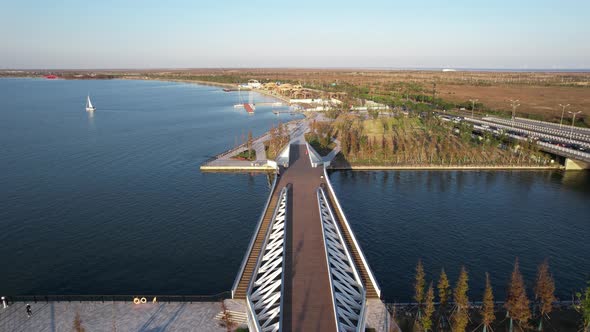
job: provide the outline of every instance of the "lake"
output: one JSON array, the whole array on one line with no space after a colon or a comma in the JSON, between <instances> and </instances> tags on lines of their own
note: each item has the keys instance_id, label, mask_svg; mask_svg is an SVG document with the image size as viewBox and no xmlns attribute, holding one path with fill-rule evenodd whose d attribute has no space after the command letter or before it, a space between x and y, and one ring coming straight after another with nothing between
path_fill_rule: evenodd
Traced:
<instances>
[{"instance_id":1,"label":"lake","mask_svg":"<svg viewBox=\"0 0 590 332\"><path fill-rule=\"evenodd\" d=\"M158 81L106 80L75 81L31 79L0 79L0 280L0 295L29 294L216 294L230 289L267 197L271 180L265 174L201 173L198 167L204 160L241 142L250 130L255 137L280 122L299 117L287 115L275 116L270 106L257 106L254 116L232 106L241 100L237 92L226 93L217 87ZM453 279L463 263L471 273L472 299L479 296L485 270L491 273L498 294L502 294L515 257L519 256L526 279L532 282L535 266L548 256L561 298L568 299L572 290L583 287L590 271L590 180L587 173L541 172L335 172L330 175L338 196L388 301L411 300L413 268L421 256L431 279L444 266ZM87 93L97 108L93 117L83 110ZM274 99L252 93L253 102L270 102Z\"/></svg>"}]
</instances>

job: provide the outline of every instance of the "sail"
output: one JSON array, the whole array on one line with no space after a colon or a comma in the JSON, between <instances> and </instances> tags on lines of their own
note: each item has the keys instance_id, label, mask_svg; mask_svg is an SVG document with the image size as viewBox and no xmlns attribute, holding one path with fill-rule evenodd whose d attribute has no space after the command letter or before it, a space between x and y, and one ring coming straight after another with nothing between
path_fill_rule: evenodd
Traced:
<instances>
[{"instance_id":1,"label":"sail","mask_svg":"<svg viewBox=\"0 0 590 332\"><path fill-rule=\"evenodd\" d=\"M93 106L91 102L89 95L87 98L87 103L86 107L89 108L93 108Z\"/></svg>"}]
</instances>

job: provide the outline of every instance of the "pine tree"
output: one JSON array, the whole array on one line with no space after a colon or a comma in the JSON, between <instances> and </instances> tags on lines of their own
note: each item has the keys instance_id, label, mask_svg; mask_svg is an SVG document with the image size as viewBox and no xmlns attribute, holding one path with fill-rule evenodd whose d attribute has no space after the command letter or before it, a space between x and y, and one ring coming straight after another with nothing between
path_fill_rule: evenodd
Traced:
<instances>
[{"instance_id":1,"label":"pine tree","mask_svg":"<svg viewBox=\"0 0 590 332\"><path fill-rule=\"evenodd\" d=\"M469 302L467 294L468 288L468 274L465 268L466 267L462 267L454 292L455 312L452 318L452 332L464 332L466 328L469 321L469 315L468 311L469 307Z\"/></svg>"},{"instance_id":2,"label":"pine tree","mask_svg":"<svg viewBox=\"0 0 590 332\"><path fill-rule=\"evenodd\" d=\"M494 302L493 293L490 280L488 272L486 275L486 283L481 311L482 318L483 332L487 332L488 329L491 329L491 323L495 320L494 307Z\"/></svg>"},{"instance_id":3,"label":"pine tree","mask_svg":"<svg viewBox=\"0 0 590 332\"><path fill-rule=\"evenodd\" d=\"M437 286L438 290L438 295L440 304L439 309L439 317L440 321L439 323L441 328L446 327L447 321L446 311L448 302L451 300L452 292L449 280L445 271L444 268L441 271L438 284Z\"/></svg>"},{"instance_id":4,"label":"pine tree","mask_svg":"<svg viewBox=\"0 0 590 332\"><path fill-rule=\"evenodd\" d=\"M537 276L535 290L535 298L539 303L539 309L541 315L538 330L542 331L543 318L547 316L551 312L553 308L553 303L557 300L554 294L555 290L555 286L553 278L549 270L549 265L547 259L538 267Z\"/></svg>"},{"instance_id":5,"label":"pine tree","mask_svg":"<svg viewBox=\"0 0 590 332\"><path fill-rule=\"evenodd\" d=\"M523 278L519 270L519 266L518 259L516 259L509 286L508 297L505 304L505 308L507 309L507 313L510 318L510 332L513 332L513 320L515 320L522 329L528 328L528 322L531 318L531 314L529 306L529 301L527 297Z\"/></svg>"},{"instance_id":6,"label":"pine tree","mask_svg":"<svg viewBox=\"0 0 590 332\"><path fill-rule=\"evenodd\" d=\"M444 308L448 302L452 294L450 284L446 273L444 269L445 268L442 268L439 280L437 287L438 289L438 294L441 308Z\"/></svg>"},{"instance_id":7,"label":"pine tree","mask_svg":"<svg viewBox=\"0 0 590 332\"><path fill-rule=\"evenodd\" d=\"M432 329L432 316L434 312L434 294L433 283L431 282L427 291L425 299L424 313L421 319L421 324L424 331L428 331Z\"/></svg>"},{"instance_id":8,"label":"pine tree","mask_svg":"<svg viewBox=\"0 0 590 332\"><path fill-rule=\"evenodd\" d=\"M416 267L416 271L414 288L415 292L414 298L417 303L421 306L423 302L424 298L425 278L425 274L423 266L421 260L419 260Z\"/></svg>"}]
</instances>

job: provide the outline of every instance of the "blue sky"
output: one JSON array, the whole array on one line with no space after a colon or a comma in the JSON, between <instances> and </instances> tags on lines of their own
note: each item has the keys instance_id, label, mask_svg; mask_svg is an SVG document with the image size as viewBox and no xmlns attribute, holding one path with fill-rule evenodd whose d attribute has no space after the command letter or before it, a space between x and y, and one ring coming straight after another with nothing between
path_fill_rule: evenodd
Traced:
<instances>
[{"instance_id":1,"label":"blue sky","mask_svg":"<svg viewBox=\"0 0 590 332\"><path fill-rule=\"evenodd\" d=\"M422 68L435 67L482 68L590 68L590 0L534 1L530 0L442 1L433 0L395 1L358 0L354 1L262 1L250 0L186 1L118 0L90 1L0 0L0 68L157 68L220 67L355 67Z\"/></svg>"}]
</instances>

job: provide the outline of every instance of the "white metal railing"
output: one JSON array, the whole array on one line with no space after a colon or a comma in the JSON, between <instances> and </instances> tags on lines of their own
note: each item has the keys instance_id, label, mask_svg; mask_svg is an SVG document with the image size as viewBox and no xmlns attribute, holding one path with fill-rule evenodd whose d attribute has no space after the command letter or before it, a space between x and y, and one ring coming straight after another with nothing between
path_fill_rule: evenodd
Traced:
<instances>
[{"instance_id":1,"label":"white metal railing","mask_svg":"<svg viewBox=\"0 0 590 332\"><path fill-rule=\"evenodd\" d=\"M521 133L528 136L533 137L549 139L549 140L566 144L573 143L571 139L566 138L524 129L501 124L489 121L474 119L466 117L465 120L472 123L476 123L493 127L514 132ZM583 142L575 140L573 142L586 148L590 149L590 143Z\"/></svg>"},{"instance_id":2,"label":"white metal railing","mask_svg":"<svg viewBox=\"0 0 590 332\"><path fill-rule=\"evenodd\" d=\"M527 122L536 123L557 128L562 128L564 127L556 123L543 121L525 118L517 117L514 118L517 120ZM590 136L590 128L578 127L574 127L574 131L583 132L581 133L586 133Z\"/></svg>"},{"instance_id":3,"label":"white metal railing","mask_svg":"<svg viewBox=\"0 0 590 332\"><path fill-rule=\"evenodd\" d=\"M544 151L554 153L566 157L570 157L579 158L583 161L590 162L590 153L585 152L552 144L540 141L536 141L536 144L542 147ZM507 133L506 136L518 140L527 140L527 138L513 134ZM491 132L494 131L490 128L486 128L478 125L474 125L473 128L482 131L486 131Z\"/></svg>"},{"instance_id":4,"label":"white metal railing","mask_svg":"<svg viewBox=\"0 0 590 332\"><path fill-rule=\"evenodd\" d=\"M584 134L577 132L572 132L566 129L550 128L549 127L532 124L524 123L523 122L497 118L493 117L484 117L483 120L506 125L511 126L522 128L545 134L554 136L558 136L569 140L570 138L576 140L583 142L590 142L590 135Z\"/></svg>"},{"instance_id":5,"label":"white metal railing","mask_svg":"<svg viewBox=\"0 0 590 332\"><path fill-rule=\"evenodd\" d=\"M356 249L360 257L365 269L369 276L370 281L377 294L378 297L381 297L381 290L373 273L355 236L352 230L344 212L339 202L329 178L327 172L326 165L324 165L324 177L328 186L328 188L334 203L336 204L335 208L338 209L343 220L342 221L346 229L352 240L352 244Z\"/></svg>"},{"instance_id":6,"label":"white metal railing","mask_svg":"<svg viewBox=\"0 0 590 332\"><path fill-rule=\"evenodd\" d=\"M331 285L335 319L338 327L338 331L353 332L365 331L366 296L366 292L361 279L355 267L354 262L344 240L322 188L317 188L317 195L318 203L322 225L322 230Z\"/></svg>"},{"instance_id":7,"label":"white metal railing","mask_svg":"<svg viewBox=\"0 0 590 332\"><path fill-rule=\"evenodd\" d=\"M281 190L278 202L255 268L247 293L247 302L249 322L250 328L255 331L280 331L282 326L284 277L284 271L287 213L288 189L287 186Z\"/></svg>"},{"instance_id":8,"label":"white metal railing","mask_svg":"<svg viewBox=\"0 0 590 332\"><path fill-rule=\"evenodd\" d=\"M275 191L278 178L279 177L275 176L273 183L271 187L270 193L261 214L254 233L252 237L247 250L240 266L240 268L233 285L231 291L233 299L236 291L243 274L245 268L249 257L256 240L257 235L260 230L262 224L264 219L264 216L270 204L270 202Z\"/></svg>"}]
</instances>

